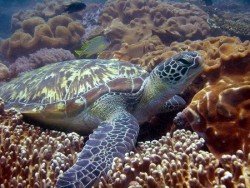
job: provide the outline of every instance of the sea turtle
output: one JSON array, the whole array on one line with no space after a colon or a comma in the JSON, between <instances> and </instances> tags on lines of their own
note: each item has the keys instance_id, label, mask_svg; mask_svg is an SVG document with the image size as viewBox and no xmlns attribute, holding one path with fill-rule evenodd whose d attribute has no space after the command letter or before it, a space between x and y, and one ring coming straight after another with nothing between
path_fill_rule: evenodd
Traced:
<instances>
[{"instance_id":1,"label":"sea turtle","mask_svg":"<svg viewBox=\"0 0 250 188\"><path fill-rule=\"evenodd\" d=\"M167 112L184 104L185 102L178 94L182 92L203 69L203 64L201 58L197 52L182 52L169 59L162 62L153 69L151 73L147 72L140 67L136 65L116 60L86 59L67 61L49 65L23 74L0 87L0 96L6 103L7 108L16 107L26 117L31 119L58 129L65 129L69 131L75 131L82 134L88 134L95 130L90 136L78 158L76 163L59 178L56 187L89 187L95 183L101 175L105 175L110 168L114 157L124 157L125 153L131 151L135 145L139 130L139 124L145 122L152 116L160 112Z\"/></svg>"}]
</instances>

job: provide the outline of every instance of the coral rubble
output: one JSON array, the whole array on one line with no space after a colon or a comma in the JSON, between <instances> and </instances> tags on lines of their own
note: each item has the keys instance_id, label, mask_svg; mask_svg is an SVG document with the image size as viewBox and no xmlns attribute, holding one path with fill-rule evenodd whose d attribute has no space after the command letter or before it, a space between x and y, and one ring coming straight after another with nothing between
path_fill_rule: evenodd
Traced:
<instances>
[{"instance_id":1,"label":"coral rubble","mask_svg":"<svg viewBox=\"0 0 250 188\"><path fill-rule=\"evenodd\" d=\"M80 43L81 36L84 34L84 30L83 26L66 15L59 15L49 19L46 23L41 17L33 17L26 20L22 23L22 29L17 31L9 38L1 42L0 48L0 52L8 59L12 60L24 55L34 52L42 48L61 48L72 49Z\"/></svg>"},{"instance_id":2,"label":"coral rubble","mask_svg":"<svg viewBox=\"0 0 250 188\"><path fill-rule=\"evenodd\" d=\"M50 48L52 49L44 48L43 48L34 53L30 54L26 58L25 56L17 58L13 64L11 64L9 68L10 70L11 77L14 77L18 75L19 73L27 71L38 68L45 65L58 62L75 59L75 57L69 50Z\"/></svg>"},{"instance_id":3,"label":"coral rubble","mask_svg":"<svg viewBox=\"0 0 250 188\"><path fill-rule=\"evenodd\" d=\"M116 188L135 187L248 187L250 182L249 173L249 161L244 161L242 151L239 150L235 155L224 155L220 161L212 154L202 150L201 149L204 143L203 139L199 138L197 134L182 130L178 130L173 133L173 137L169 133L161 138L161 139L143 143L139 143L139 151L135 153L131 152L127 154L123 163L121 159L117 158L113 161L112 169L109 173L108 179L102 178L102 180L99 184L99 187L112 187Z\"/></svg>"},{"instance_id":4,"label":"coral rubble","mask_svg":"<svg viewBox=\"0 0 250 188\"><path fill-rule=\"evenodd\" d=\"M77 153L83 148L83 137L82 137L75 133L70 133L68 134L55 131L44 130L38 127L35 127L22 121L22 115L13 109L8 110L4 110L4 104L2 100L0 102L0 183L1 187L51 187L55 185L58 175L69 168L76 161Z\"/></svg>"}]
</instances>

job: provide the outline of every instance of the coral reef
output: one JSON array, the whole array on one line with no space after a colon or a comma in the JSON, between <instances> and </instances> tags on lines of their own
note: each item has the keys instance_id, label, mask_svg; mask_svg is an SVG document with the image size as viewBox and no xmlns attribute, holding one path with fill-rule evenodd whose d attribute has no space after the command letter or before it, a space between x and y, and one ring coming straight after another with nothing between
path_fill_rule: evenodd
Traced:
<instances>
[{"instance_id":1,"label":"coral reef","mask_svg":"<svg viewBox=\"0 0 250 188\"><path fill-rule=\"evenodd\" d=\"M17 31L9 38L1 42L0 48L0 52L8 59L12 60L24 55L34 52L42 48L61 48L72 49L80 43L80 39L84 32L83 26L77 22L72 20L69 16L63 15L53 17L46 22L41 18L37 17L33 17L24 21L22 25L22 30Z\"/></svg>"},{"instance_id":2,"label":"coral reef","mask_svg":"<svg viewBox=\"0 0 250 188\"><path fill-rule=\"evenodd\" d=\"M210 17L208 20L208 22L215 36L216 35L223 33L224 35L235 36L236 36L242 39L242 40L246 40L250 38L250 14L249 12L241 13L235 13L229 12L231 13L220 11L219 15L217 12L219 11L212 11L212 14L210 11Z\"/></svg>"},{"instance_id":3,"label":"coral reef","mask_svg":"<svg viewBox=\"0 0 250 188\"><path fill-rule=\"evenodd\" d=\"M125 43L129 45L137 43L141 41L146 40L156 34L160 38L162 42L168 44L176 40L181 41L188 39L198 39L203 38L209 34L210 30L209 26L206 21L208 17L206 13L197 7L187 3L178 3L174 4L159 2L154 0L146 1L136 0L138 1L126 0L117 0L119 1L110 2L104 9L99 19L100 24L104 29L104 34L111 38L111 42L115 45L114 49L119 49L120 44Z\"/></svg>"},{"instance_id":4,"label":"coral reef","mask_svg":"<svg viewBox=\"0 0 250 188\"><path fill-rule=\"evenodd\" d=\"M12 31L16 31L16 30L21 28L24 21L33 17L39 17L47 21L48 19L56 16L64 12L65 6L66 5L72 2L76 2L76 0L45 0L41 3L37 3L35 8L32 10L20 11L16 13L12 16L11 25Z\"/></svg>"},{"instance_id":5,"label":"coral reef","mask_svg":"<svg viewBox=\"0 0 250 188\"><path fill-rule=\"evenodd\" d=\"M68 169L76 161L77 153L83 148L83 137L82 137L75 133L70 133L66 134L61 132L45 130L23 122L22 115L13 109L8 110L4 110L4 104L2 100L0 100L0 173L0 183L1 187L53 187L59 174Z\"/></svg>"},{"instance_id":6,"label":"coral reef","mask_svg":"<svg viewBox=\"0 0 250 188\"><path fill-rule=\"evenodd\" d=\"M75 57L69 50L50 48L52 49L45 48L43 49L41 49L34 53L30 54L26 57L21 57L17 58L13 64L11 64L9 68L10 70L11 77L14 77L18 75L19 73L27 71L38 68L45 65L58 62L75 59Z\"/></svg>"},{"instance_id":7,"label":"coral reef","mask_svg":"<svg viewBox=\"0 0 250 188\"><path fill-rule=\"evenodd\" d=\"M10 77L10 72L7 66L5 65L0 61L0 82L3 81L4 81Z\"/></svg>"},{"instance_id":8,"label":"coral reef","mask_svg":"<svg viewBox=\"0 0 250 188\"><path fill-rule=\"evenodd\" d=\"M206 72L216 72L221 66L223 62L237 61L250 56L250 45L249 41L242 42L239 38L235 37L219 36L221 37L209 37L203 40L194 40L196 41L187 40L183 42L174 42L167 46L160 43L159 39L155 37L152 41L145 41L145 46L154 46L151 50L145 53L139 57L134 54L142 49L138 46L135 48L136 45L129 45L125 48L123 46L120 50L111 52L111 56L119 59L132 62L136 64L139 64L146 69L150 71L159 63L163 60L172 56L172 55L182 51L197 51L202 54L203 57L206 64ZM212 79L213 76L209 77ZM218 78L218 74L216 78Z\"/></svg>"},{"instance_id":9,"label":"coral reef","mask_svg":"<svg viewBox=\"0 0 250 188\"><path fill-rule=\"evenodd\" d=\"M204 88L197 93L193 98L189 106L180 113L179 113L175 119L176 123L180 126L191 126L193 130L199 133L206 140L206 144L211 152L213 152L216 156L220 157L221 155L226 153L231 154L235 153L240 148L246 156L250 151L250 100L249 96L250 90L250 59L247 61L237 62L225 64L220 72L220 76L215 82L207 82Z\"/></svg>"},{"instance_id":10,"label":"coral reef","mask_svg":"<svg viewBox=\"0 0 250 188\"><path fill-rule=\"evenodd\" d=\"M129 187L249 187L250 180L249 176L250 170L249 166L250 158L246 162L243 158L243 152L239 150L235 155L224 155L220 161L212 154L202 150L201 149L204 143L203 139L199 138L197 134L182 130L176 130L171 137L169 133L160 139L151 142L139 143L138 153L131 152L127 154L123 163L121 159L117 158L113 161L112 169L108 174L109 179L102 178L102 180L99 184L99 187L112 187L116 188Z\"/></svg>"}]
</instances>

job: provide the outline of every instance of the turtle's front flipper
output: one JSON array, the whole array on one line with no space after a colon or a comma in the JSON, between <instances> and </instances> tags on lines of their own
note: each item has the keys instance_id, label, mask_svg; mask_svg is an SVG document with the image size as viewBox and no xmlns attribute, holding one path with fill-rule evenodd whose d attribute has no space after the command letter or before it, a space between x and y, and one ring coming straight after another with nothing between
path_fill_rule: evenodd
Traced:
<instances>
[{"instance_id":1,"label":"turtle's front flipper","mask_svg":"<svg viewBox=\"0 0 250 188\"><path fill-rule=\"evenodd\" d=\"M166 102L162 108L161 108L160 112L163 113L175 111L181 110L185 107L186 103L184 99L181 97L177 95L175 95L167 101Z\"/></svg>"},{"instance_id":2,"label":"turtle's front flipper","mask_svg":"<svg viewBox=\"0 0 250 188\"><path fill-rule=\"evenodd\" d=\"M121 111L123 112L116 113L107 121L101 123L95 131L90 136L78 158L77 162L68 170L61 176L60 176L56 186L59 188L66 187L68 188L73 187L90 187L98 180L101 175L105 175L110 168L114 157L119 157L123 158L125 153L130 151L134 148L138 134L139 130L139 126L136 119L132 115L125 111Z\"/></svg>"}]
</instances>

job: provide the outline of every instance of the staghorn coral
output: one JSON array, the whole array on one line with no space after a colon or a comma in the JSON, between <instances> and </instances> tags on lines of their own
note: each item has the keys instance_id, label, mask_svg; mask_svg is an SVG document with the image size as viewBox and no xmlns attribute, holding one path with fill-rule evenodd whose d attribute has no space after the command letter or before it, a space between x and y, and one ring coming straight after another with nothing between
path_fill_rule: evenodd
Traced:
<instances>
[{"instance_id":1,"label":"staghorn coral","mask_svg":"<svg viewBox=\"0 0 250 188\"><path fill-rule=\"evenodd\" d=\"M10 72L7 66L2 63L1 62L0 60L0 82L5 80L9 78L10 76Z\"/></svg>"},{"instance_id":2,"label":"staghorn coral","mask_svg":"<svg viewBox=\"0 0 250 188\"><path fill-rule=\"evenodd\" d=\"M110 2L104 9L99 19L100 24L104 29L104 33L111 39L113 44L120 44L125 43L129 45L146 40L156 34L160 38L162 42L168 44L176 40L194 39L203 38L209 34L210 28L206 22L207 14L196 6L185 3L179 3L173 4L160 2L153 0L147 1L135 0L137 1L127 0L117 0L119 1ZM119 46L115 48L119 50Z\"/></svg>"},{"instance_id":3,"label":"staghorn coral","mask_svg":"<svg viewBox=\"0 0 250 188\"><path fill-rule=\"evenodd\" d=\"M70 133L66 134L61 132L45 130L23 122L22 115L13 109L4 111L4 104L2 100L0 100L0 173L0 183L1 187L51 187L55 185L58 175L69 168L76 161L77 153L82 149L83 143L83 137L82 137L75 133Z\"/></svg>"},{"instance_id":4,"label":"staghorn coral","mask_svg":"<svg viewBox=\"0 0 250 188\"><path fill-rule=\"evenodd\" d=\"M84 32L84 29L81 24L72 20L69 16L64 15L60 15L49 19L47 23L40 18L35 17L27 20L23 23L23 27L21 31L17 31L9 38L1 42L0 51L7 58L11 60L15 59L18 57L37 51L37 50L45 47L52 48L62 48L71 49L80 43L80 39Z\"/></svg>"},{"instance_id":5,"label":"staghorn coral","mask_svg":"<svg viewBox=\"0 0 250 188\"><path fill-rule=\"evenodd\" d=\"M17 58L13 64L11 64L9 68L10 70L11 77L14 77L18 75L19 73L27 71L38 68L45 65L58 62L75 59L75 57L69 50L50 48L52 49L44 48L43 48L34 53L28 55L30 56L26 57L19 57L18 60Z\"/></svg>"},{"instance_id":6,"label":"staghorn coral","mask_svg":"<svg viewBox=\"0 0 250 188\"><path fill-rule=\"evenodd\" d=\"M137 153L131 152L127 154L123 164L121 159L117 158L113 161L112 169L109 173L109 179L102 178L99 187L112 187L116 188L129 187L197 187L249 187L249 163L250 158L245 162L242 151L237 151L236 155L224 155L220 161L212 154L202 150L201 149L204 143L203 139L199 138L197 134L182 130L176 130L172 136L169 133L160 139L149 142L139 143L139 150Z\"/></svg>"}]
</instances>

